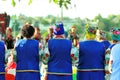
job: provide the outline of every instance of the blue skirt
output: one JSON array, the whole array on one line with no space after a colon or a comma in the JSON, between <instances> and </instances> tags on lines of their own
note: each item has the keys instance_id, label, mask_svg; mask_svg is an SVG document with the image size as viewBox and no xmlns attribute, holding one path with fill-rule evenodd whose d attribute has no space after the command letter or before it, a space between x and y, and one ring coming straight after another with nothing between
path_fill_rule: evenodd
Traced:
<instances>
[{"instance_id":1,"label":"blue skirt","mask_svg":"<svg viewBox=\"0 0 120 80\"><path fill-rule=\"evenodd\" d=\"M16 79L14 80L40 80L40 73L38 72L17 72L16 75Z\"/></svg>"},{"instance_id":2,"label":"blue skirt","mask_svg":"<svg viewBox=\"0 0 120 80\"><path fill-rule=\"evenodd\" d=\"M91 71L87 72L87 71L82 72L84 71L80 71L78 72L77 73L77 80L105 80L105 72L103 71Z\"/></svg>"},{"instance_id":3,"label":"blue skirt","mask_svg":"<svg viewBox=\"0 0 120 80\"><path fill-rule=\"evenodd\" d=\"M0 74L0 80L5 80L5 74Z\"/></svg>"},{"instance_id":4,"label":"blue skirt","mask_svg":"<svg viewBox=\"0 0 120 80\"><path fill-rule=\"evenodd\" d=\"M48 74L47 76L47 80L73 80L72 77L72 75L68 76L70 75L58 75Z\"/></svg>"}]
</instances>

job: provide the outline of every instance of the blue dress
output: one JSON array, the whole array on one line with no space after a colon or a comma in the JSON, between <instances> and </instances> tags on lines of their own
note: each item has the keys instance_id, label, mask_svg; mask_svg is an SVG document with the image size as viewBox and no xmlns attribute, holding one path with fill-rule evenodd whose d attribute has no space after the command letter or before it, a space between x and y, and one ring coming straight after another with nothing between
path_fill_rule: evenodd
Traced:
<instances>
[{"instance_id":1,"label":"blue dress","mask_svg":"<svg viewBox=\"0 0 120 80\"><path fill-rule=\"evenodd\" d=\"M95 41L96 40L87 40L89 41L84 41L79 43L80 48L79 49L79 59L77 69L78 70L77 73L77 80L105 80L104 76L105 76L104 68L105 52L105 48L103 43Z\"/></svg>"},{"instance_id":2,"label":"blue dress","mask_svg":"<svg viewBox=\"0 0 120 80\"><path fill-rule=\"evenodd\" d=\"M0 41L0 80L5 80L5 64L4 66L5 58L5 48L4 43Z\"/></svg>"},{"instance_id":3,"label":"blue dress","mask_svg":"<svg viewBox=\"0 0 120 80\"><path fill-rule=\"evenodd\" d=\"M48 41L48 46L50 54L49 60L48 63L47 79L48 80L72 80L72 60L70 54L71 54L72 42L70 40L64 39L52 39Z\"/></svg>"},{"instance_id":4,"label":"blue dress","mask_svg":"<svg viewBox=\"0 0 120 80\"><path fill-rule=\"evenodd\" d=\"M104 43L105 47L105 49L109 49L107 48L111 45L109 41L108 40L105 40L101 42Z\"/></svg>"},{"instance_id":5,"label":"blue dress","mask_svg":"<svg viewBox=\"0 0 120 80\"><path fill-rule=\"evenodd\" d=\"M40 80L39 64L39 42L37 40L27 39L29 40L25 39L21 39L23 40L18 40L16 43L16 47L15 47L17 55L16 58L16 62L17 66L16 71L16 80L34 80L32 79L36 80Z\"/></svg>"},{"instance_id":6,"label":"blue dress","mask_svg":"<svg viewBox=\"0 0 120 80\"><path fill-rule=\"evenodd\" d=\"M117 44L112 48L111 53L112 59L111 60L113 61L112 66L112 71L111 75L110 80L120 80L120 43Z\"/></svg>"}]
</instances>

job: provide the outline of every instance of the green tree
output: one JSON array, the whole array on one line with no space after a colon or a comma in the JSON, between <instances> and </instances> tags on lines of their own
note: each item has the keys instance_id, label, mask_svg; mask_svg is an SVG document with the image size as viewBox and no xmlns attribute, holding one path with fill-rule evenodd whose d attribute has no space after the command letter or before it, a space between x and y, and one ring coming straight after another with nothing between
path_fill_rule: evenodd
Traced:
<instances>
[{"instance_id":1,"label":"green tree","mask_svg":"<svg viewBox=\"0 0 120 80\"><path fill-rule=\"evenodd\" d=\"M58 5L59 5L60 8L65 7L67 9L68 9L68 5L71 4L71 0L50 0L48 1L53 2Z\"/></svg>"},{"instance_id":2,"label":"green tree","mask_svg":"<svg viewBox=\"0 0 120 80\"><path fill-rule=\"evenodd\" d=\"M58 5L59 5L60 9L62 7L66 7L64 8L68 9L68 5L71 4L71 0L49 0L50 3L53 2ZM16 1L15 0L11 0L11 3L14 8L16 5ZM28 5L30 5L33 1L34 0L28 0ZM22 0L17 0L20 2ZM6 0L2 0L4 1Z\"/></svg>"},{"instance_id":3,"label":"green tree","mask_svg":"<svg viewBox=\"0 0 120 80\"><path fill-rule=\"evenodd\" d=\"M19 28L20 25L18 21L18 20L15 19L12 23L12 29L15 37L17 35L20 30L20 26Z\"/></svg>"}]
</instances>

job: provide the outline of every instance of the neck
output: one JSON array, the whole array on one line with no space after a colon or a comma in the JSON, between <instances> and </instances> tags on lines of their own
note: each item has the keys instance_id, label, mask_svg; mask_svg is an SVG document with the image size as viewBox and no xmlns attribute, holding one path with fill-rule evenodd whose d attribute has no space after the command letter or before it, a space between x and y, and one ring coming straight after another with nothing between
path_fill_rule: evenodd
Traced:
<instances>
[{"instance_id":1,"label":"neck","mask_svg":"<svg viewBox=\"0 0 120 80\"><path fill-rule=\"evenodd\" d=\"M65 38L65 36L63 35L55 35L54 39L55 38Z\"/></svg>"},{"instance_id":2,"label":"neck","mask_svg":"<svg viewBox=\"0 0 120 80\"><path fill-rule=\"evenodd\" d=\"M24 37L24 39L30 39L32 38L28 38Z\"/></svg>"},{"instance_id":3,"label":"neck","mask_svg":"<svg viewBox=\"0 0 120 80\"><path fill-rule=\"evenodd\" d=\"M87 40L96 40L92 38L91 38L87 38Z\"/></svg>"}]
</instances>

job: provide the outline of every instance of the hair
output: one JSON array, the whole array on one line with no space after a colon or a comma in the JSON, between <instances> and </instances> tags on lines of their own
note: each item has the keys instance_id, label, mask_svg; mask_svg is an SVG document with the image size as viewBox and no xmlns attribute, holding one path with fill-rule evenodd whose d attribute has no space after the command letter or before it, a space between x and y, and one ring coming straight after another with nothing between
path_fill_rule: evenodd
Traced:
<instances>
[{"instance_id":1,"label":"hair","mask_svg":"<svg viewBox=\"0 0 120 80\"><path fill-rule=\"evenodd\" d=\"M76 31L76 27L74 26L73 25L70 29L70 32L72 32L73 27Z\"/></svg>"},{"instance_id":2,"label":"hair","mask_svg":"<svg viewBox=\"0 0 120 80\"><path fill-rule=\"evenodd\" d=\"M9 35L7 34L12 35L12 29L9 27L7 27L6 30L6 35Z\"/></svg>"},{"instance_id":3,"label":"hair","mask_svg":"<svg viewBox=\"0 0 120 80\"><path fill-rule=\"evenodd\" d=\"M40 28L39 27L35 27L36 30L39 31L40 31Z\"/></svg>"},{"instance_id":4,"label":"hair","mask_svg":"<svg viewBox=\"0 0 120 80\"><path fill-rule=\"evenodd\" d=\"M21 32L21 34L23 37L30 38L32 37L35 31L34 27L28 24L27 24L23 26Z\"/></svg>"},{"instance_id":5,"label":"hair","mask_svg":"<svg viewBox=\"0 0 120 80\"><path fill-rule=\"evenodd\" d=\"M51 33L55 32L54 31L53 27L50 27L48 28Z\"/></svg>"},{"instance_id":6,"label":"hair","mask_svg":"<svg viewBox=\"0 0 120 80\"><path fill-rule=\"evenodd\" d=\"M70 27L73 28L77 28L74 26Z\"/></svg>"},{"instance_id":7,"label":"hair","mask_svg":"<svg viewBox=\"0 0 120 80\"><path fill-rule=\"evenodd\" d=\"M39 33L40 33L40 31L39 27L35 27L34 30L35 28L34 36Z\"/></svg>"}]
</instances>

